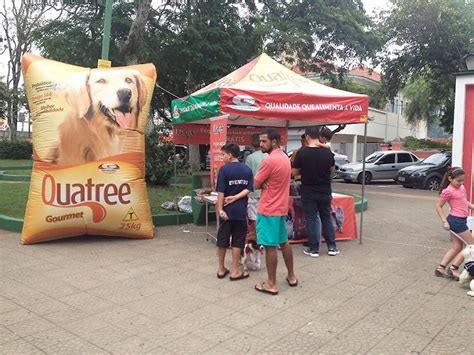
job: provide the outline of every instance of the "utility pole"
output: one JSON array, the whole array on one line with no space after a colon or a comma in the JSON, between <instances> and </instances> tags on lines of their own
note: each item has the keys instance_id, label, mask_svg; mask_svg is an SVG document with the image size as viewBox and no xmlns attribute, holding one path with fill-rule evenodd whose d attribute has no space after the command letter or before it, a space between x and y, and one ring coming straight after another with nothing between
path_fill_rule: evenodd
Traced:
<instances>
[{"instance_id":1,"label":"utility pole","mask_svg":"<svg viewBox=\"0 0 474 355\"><path fill-rule=\"evenodd\" d=\"M108 60L109 52L110 37L111 29L112 5L112 0L106 0L105 11L104 25L103 34L102 48L102 52L101 56L103 60Z\"/></svg>"}]
</instances>

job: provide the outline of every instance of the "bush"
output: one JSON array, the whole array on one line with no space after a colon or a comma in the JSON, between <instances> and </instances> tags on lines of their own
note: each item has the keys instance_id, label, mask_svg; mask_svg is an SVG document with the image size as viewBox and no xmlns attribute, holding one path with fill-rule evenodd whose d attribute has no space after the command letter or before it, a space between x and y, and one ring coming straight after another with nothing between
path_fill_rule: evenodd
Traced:
<instances>
[{"instance_id":1,"label":"bush","mask_svg":"<svg viewBox=\"0 0 474 355\"><path fill-rule=\"evenodd\" d=\"M169 181L174 173L174 165L169 163L169 158L173 156L174 152L174 146L171 142L163 141L163 135L159 128L155 128L145 137L145 178L147 183L154 185L168 185Z\"/></svg>"},{"instance_id":2,"label":"bush","mask_svg":"<svg viewBox=\"0 0 474 355\"><path fill-rule=\"evenodd\" d=\"M18 141L0 140L0 159L13 159L17 160L22 159L32 159L32 142L24 140Z\"/></svg>"},{"instance_id":3,"label":"bush","mask_svg":"<svg viewBox=\"0 0 474 355\"><path fill-rule=\"evenodd\" d=\"M429 140L425 139L417 139L413 137L406 137L404 140L404 148L407 149L411 150L422 149L428 149L432 148L439 149L451 149L451 145L446 144Z\"/></svg>"}]
</instances>

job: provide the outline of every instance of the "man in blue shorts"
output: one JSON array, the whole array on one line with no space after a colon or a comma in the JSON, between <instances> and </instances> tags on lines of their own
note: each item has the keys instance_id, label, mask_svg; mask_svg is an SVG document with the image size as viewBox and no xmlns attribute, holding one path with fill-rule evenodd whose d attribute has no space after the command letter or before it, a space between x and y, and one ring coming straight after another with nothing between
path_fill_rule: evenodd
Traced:
<instances>
[{"instance_id":1,"label":"man in blue shorts","mask_svg":"<svg viewBox=\"0 0 474 355\"><path fill-rule=\"evenodd\" d=\"M230 143L225 145L221 148L225 165L220 169L217 182L218 201L217 199L216 209L219 216L223 221L220 225L217 236L218 257L219 261L217 276L219 278L225 278L230 273L230 280L233 281L244 279L249 277L248 273L240 270L240 259L242 251L245 246L247 231L247 204L248 200L247 195L253 191L253 175L251 169L244 164L239 162L238 158L240 151L239 147L235 144ZM225 266L225 260L226 250L232 244L232 267L230 271Z\"/></svg>"},{"instance_id":2,"label":"man in blue shorts","mask_svg":"<svg viewBox=\"0 0 474 355\"><path fill-rule=\"evenodd\" d=\"M283 256L288 272L286 280L290 287L296 287L298 282L293 269L293 255L291 246L289 245L286 227L286 221L289 205L289 193L291 173L290 161L287 156L279 147L281 136L275 129L265 129L260 136L260 141L263 152L270 154L263 162L254 179L254 185L256 189L262 189L262 192L257 211L257 230L258 242L265 247L266 253L266 264L268 276L267 281L254 285L257 291L273 295L277 295L278 291L276 279L276 273L278 260L277 247L281 247Z\"/></svg>"}]
</instances>

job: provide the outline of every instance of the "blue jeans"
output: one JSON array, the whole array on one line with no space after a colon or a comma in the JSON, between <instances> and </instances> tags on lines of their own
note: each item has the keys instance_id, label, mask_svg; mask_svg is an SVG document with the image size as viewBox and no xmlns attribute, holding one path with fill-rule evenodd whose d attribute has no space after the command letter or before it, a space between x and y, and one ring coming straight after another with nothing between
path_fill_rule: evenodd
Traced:
<instances>
[{"instance_id":1,"label":"blue jeans","mask_svg":"<svg viewBox=\"0 0 474 355\"><path fill-rule=\"evenodd\" d=\"M301 196L306 222L306 226L308 237L308 245L311 249L319 251L319 248L321 236L321 223L322 225L322 231L327 243L328 250L336 249L335 235L334 226L331 217L331 208L332 195L324 194L310 193L312 194L304 194Z\"/></svg>"}]
</instances>

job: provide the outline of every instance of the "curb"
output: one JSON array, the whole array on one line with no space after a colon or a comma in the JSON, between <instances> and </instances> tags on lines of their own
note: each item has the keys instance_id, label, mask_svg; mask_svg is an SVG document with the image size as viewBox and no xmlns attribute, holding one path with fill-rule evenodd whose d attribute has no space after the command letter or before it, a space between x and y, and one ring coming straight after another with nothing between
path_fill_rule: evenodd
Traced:
<instances>
[{"instance_id":1,"label":"curb","mask_svg":"<svg viewBox=\"0 0 474 355\"><path fill-rule=\"evenodd\" d=\"M162 214L152 215L152 219L155 227L165 226L186 224L193 223L193 213L181 213L179 214ZM13 232L21 233L23 226L24 219L15 218L0 214L0 229L1 229ZM350 193L343 193L346 195L352 196L359 199L355 204L355 209L356 213L360 213L361 209L365 211L368 209L368 201L365 197L363 204L359 195Z\"/></svg>"},{"instance_id":2,"label":"curb","mask_svg":"<svg viewBox=\"0 0 474 355\"><path fill-rule=\"evenodd\" d=\"M163 214L153 215L152 218L155 227L159 227L173 225L193 223L193 217L192 213L182 213L180 214ZM24 219L15 218L4 215L0 215L0 229L9 231L14 232L21 233L23 227Z\"/></svg>"},{"instance_id":3,"label":"curb","mask_svg":"<svg viewBox=\"0 0 474 355\"><path fill-rule=\"evenodd\" d=\"M31 173L30 175L14 175L6 173L6 171L13 170L31 170L33 166L8 166L4 167L0 167L0 181L30 181L31 177Z\"/></svg>"}]
</instances>

